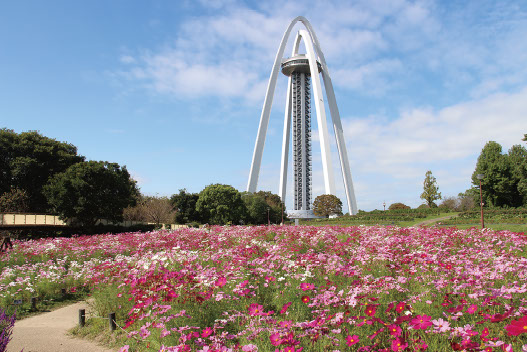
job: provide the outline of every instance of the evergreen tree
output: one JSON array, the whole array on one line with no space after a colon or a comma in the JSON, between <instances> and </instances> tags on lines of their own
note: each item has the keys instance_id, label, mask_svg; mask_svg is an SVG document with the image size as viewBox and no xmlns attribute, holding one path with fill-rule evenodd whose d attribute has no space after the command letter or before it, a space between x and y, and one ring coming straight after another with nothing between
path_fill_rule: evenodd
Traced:
<instances>
[{"instance_id":1,"label":"evergreen tree","mask_svg":"<svg viewBox=\"0 0 527 352\"><path fill-rule=\"evenodd\" d=\"M425 175L425 179L423 183L423 188L424 190L420 197L421 199L425 200L428 206L431 207L436 206L434 201L442 198L441 194L438 190L436 179L432 174L432 173L429 169Z\"/></svg>"}]
</instances>

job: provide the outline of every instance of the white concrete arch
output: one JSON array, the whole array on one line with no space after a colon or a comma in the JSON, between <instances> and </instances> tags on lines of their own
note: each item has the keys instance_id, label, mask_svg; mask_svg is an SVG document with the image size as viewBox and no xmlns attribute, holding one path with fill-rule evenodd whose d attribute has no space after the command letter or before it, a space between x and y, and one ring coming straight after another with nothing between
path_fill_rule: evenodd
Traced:
<instances>
[{"instance_id":1,"label":"white concrete arch","mask_svg":"<svg viewBox=\"0 0 527 352\"><path fill-rule=\"evenodd\" d=\"M276 83L285 49L291 30L297 22L301 22L308 31L301 30L294 41L293 56L298 53L298 47L302 38L305 44L310 67L311 76L313 80L313 84L322 157L325 189L326 194L335 194L334 177L332 167L323 97L317 65L317 56L322 68L322 75L334 129L349 210L350 214L356 214L357 208L343 133L342 126L333 88L325 60L316 35L310 23L306 18L299 16L292 21L284 34L277 53L271 73L264 102L256 141L253 156L247 189L248 192L255 192L256 190L266 136ZM284 127L279 194L285 202L285 189L287 173L291 108L290 104L291 94L289 81L284 122Z\"/></svg>"}]
</instances>

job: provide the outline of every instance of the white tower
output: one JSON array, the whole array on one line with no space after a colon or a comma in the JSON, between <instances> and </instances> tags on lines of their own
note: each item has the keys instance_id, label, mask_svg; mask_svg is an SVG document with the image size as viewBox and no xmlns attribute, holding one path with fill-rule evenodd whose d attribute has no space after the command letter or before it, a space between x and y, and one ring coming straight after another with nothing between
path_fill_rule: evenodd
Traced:
<instances>
[{"instance_id":1,"label":"white tower","mask_svg":"<svg viewBox=\"0 0 527 352\"><path fill-rule=\"evenodd\" d=\"M342 126L333 88L326 63L317 38L309 22L303 17L299 16L292 21L285 32L276 56L268 85L263 107L252 161L247 190L254 193L256 189L276 83L280 68L289 78L286 100L283 137L279 193L281 199L285 202L289 147L291 132L291 120L293 116L293 162L295 194L294 209L287 214L293 218L309 218L314 216L311 207L311 145L310 130L311 94L310 89L312 85L319 134L325 189L325 193L335 195L335 186L328 135L328 130L321 84L320 79L320 73L323 80L330 113L331 114L348 206L350 214L357 214L357 208L350 169L344 139ZM283 60L283 55L291 30L297 22L301 22L307 30L300 30L296 37L291 58ZM301 39L305 43L306 55L300 55L298 52Z\"/></svg>"}]
</instances>

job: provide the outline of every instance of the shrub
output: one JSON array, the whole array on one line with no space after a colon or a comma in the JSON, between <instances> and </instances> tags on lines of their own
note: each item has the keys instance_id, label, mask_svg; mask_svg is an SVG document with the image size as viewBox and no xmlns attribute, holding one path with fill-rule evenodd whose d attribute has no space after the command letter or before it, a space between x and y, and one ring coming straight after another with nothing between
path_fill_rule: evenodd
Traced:
<instances>
[{"instance_id":1,"label":"shrub","mask_svg":"<svg viewBox=\"0 0 527 352\"><path fill-rule=\"evenodd\" d=\"M410 207L402 203L394 203L389 206L389 210L408 209L410 209Z\"/></svg>"}]
</instances>

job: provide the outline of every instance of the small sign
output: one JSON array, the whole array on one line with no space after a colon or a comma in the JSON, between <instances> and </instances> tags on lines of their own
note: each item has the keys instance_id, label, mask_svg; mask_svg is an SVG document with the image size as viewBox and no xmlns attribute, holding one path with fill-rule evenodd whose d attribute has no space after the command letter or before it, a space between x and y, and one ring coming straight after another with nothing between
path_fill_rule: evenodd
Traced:
<instances>
[{"instance_id":1,"label":"small sign","mask_svg":"<svg viewBox=\"0 0 527 352\"><path fill-rule=\"evenodd\" d=\"M23 302L23 300L21 299L18 299L14 300L13 304L17 305L21 305Z\"/></svg>"}]
</instances>

